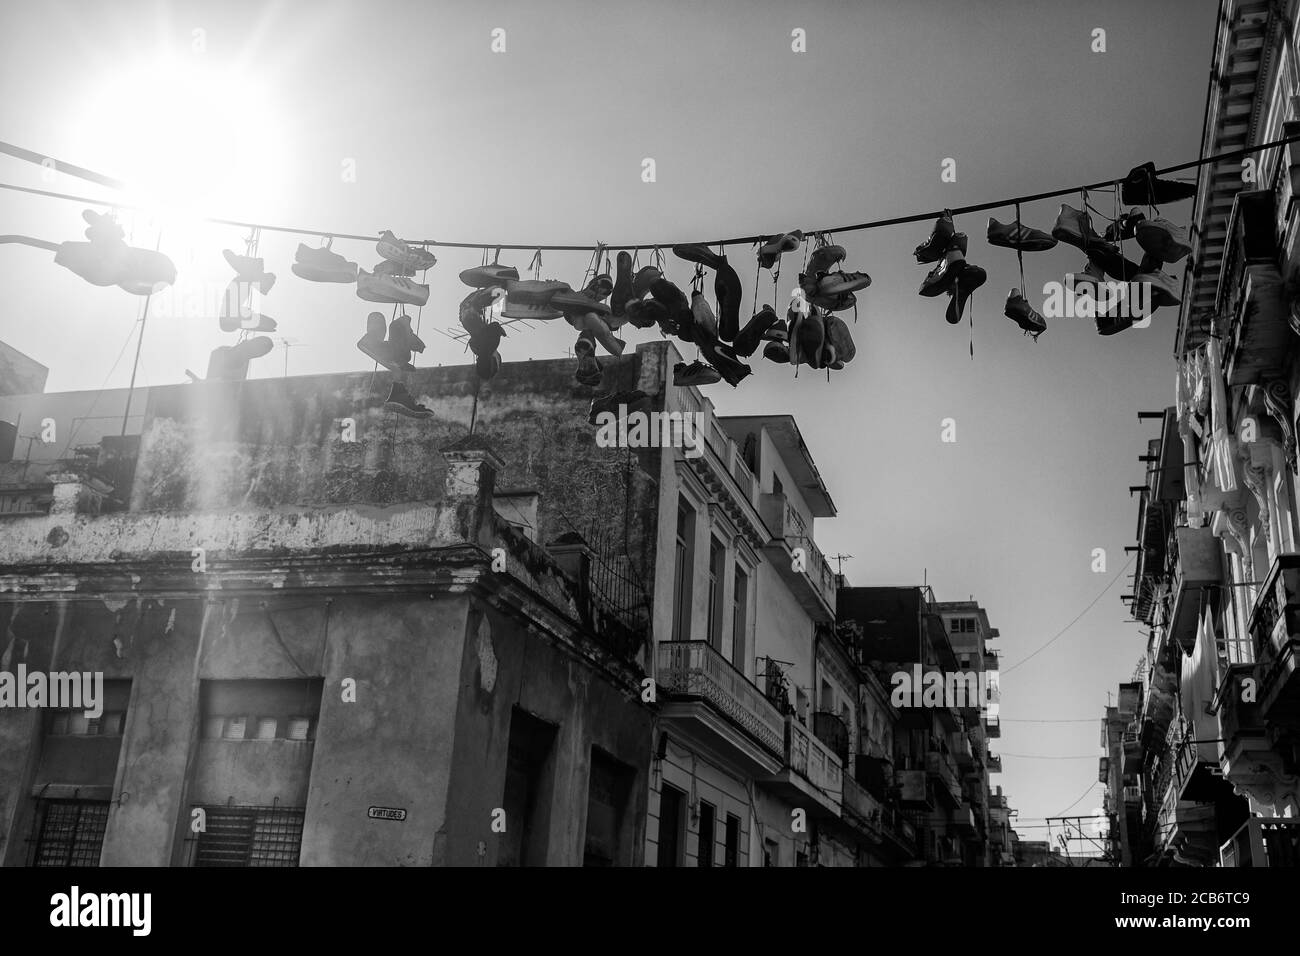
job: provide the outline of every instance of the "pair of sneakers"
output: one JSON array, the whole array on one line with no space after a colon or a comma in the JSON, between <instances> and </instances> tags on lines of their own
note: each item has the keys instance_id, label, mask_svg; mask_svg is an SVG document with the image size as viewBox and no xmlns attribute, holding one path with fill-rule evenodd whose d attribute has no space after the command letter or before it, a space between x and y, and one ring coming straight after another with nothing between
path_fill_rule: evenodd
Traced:
<instances>
[{"instance_id":1,"label":"pair of sneakers","mask_svg":"<svg viewBox=\"0 0 1300 956\"><path fill-rule=\"evenodd\" d=\"M356 342L359 350L390 371L413 371L414 367L410 361L412 353L423 352L426 344L411 330L409 316L403 314L392 321L385 330L384 316L378 312L371 312L367 317L366 333Z\"/></svg>"},{"instance_id":2,"label":"pair of sneakers","mask_svg":"<svg viewBox=\"0 0 1300 956\"><path fill-rule=\"evenodd\" d=\"M389 393L383 405L386 409L408 417L419 419L427 419L432 418L434 414L432 410L418 402L411 394L406 385L400 382L396 382L391 385Z\"/></svg>"},{"instance_id":3,"label":"pair of sneakers","mask_svg":"<svg viewBox=\"0 0 1300 956\"><path fill-rule=\"evenodd\" d=\"M951 324L958 323L971 295L988 280L984 269L965 260L968 242L966 234L956 231L950 212L945 210L937 220L929 238L914 250L914 256L920 264L937 263L921 283L918 293L924 297L935 297L947 293L951 299L946 311L946 320Z\"/></svg>"}]
</instances>

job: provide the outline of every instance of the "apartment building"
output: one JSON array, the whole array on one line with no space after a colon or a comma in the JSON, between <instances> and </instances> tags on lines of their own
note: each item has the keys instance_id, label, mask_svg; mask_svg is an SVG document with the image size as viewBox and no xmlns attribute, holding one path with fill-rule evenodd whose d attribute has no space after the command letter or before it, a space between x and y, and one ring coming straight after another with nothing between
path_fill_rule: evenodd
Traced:
<instances>
[{"instance_id":1,"label":"apartment building","mask_svg":"<svg viewBox=\"0 0 1300 956\"><path fill-rule=\"evenodd\" d=\"M991 793L988 774L1001 771L1001 759L989 752L989 741L1001 735L997 711L997 655L988 642L999 636L976 601L938 603L929 587L841 587L837 610L841 633L852 635L860 678L862 711L878 726L887 726L886 746L869 737L858 748L856 782L881 803L883 817L889 824L888 859L913 865L988 866L1014 865L1009 809L1000 788Z\"/></svg>"},{"instance_id":2,"label":"apartment building","mask_svg":"<svg viewBox=\"0 0 1300 956\"><path fill-rule=\"evenodd\" d=\"M1136 575L1131 601L1134 617L1150 628L1139 700L1124 733L1124 793L1130 768L1140 766L1144 862L1151 865L1292 866L1300 857L1296 818L1300 807L1300 683L1294 610L1300 606L1296 500L1297 356L1300 310L1295 279L1300 261L1300 144L1292 144L1200 167L1192 215L1191 256L1175 335L1174 406L1145 414L1158 430L1145 447L1146 481L1132 490L1140 493ZM1296 58L1298 3L1223 1L1218 22L1202 138L1202 155L1212 155L1300 134L1300 63ZM1124 722L1123 701L1113 723Z\"/></svg>"}]
</instances>

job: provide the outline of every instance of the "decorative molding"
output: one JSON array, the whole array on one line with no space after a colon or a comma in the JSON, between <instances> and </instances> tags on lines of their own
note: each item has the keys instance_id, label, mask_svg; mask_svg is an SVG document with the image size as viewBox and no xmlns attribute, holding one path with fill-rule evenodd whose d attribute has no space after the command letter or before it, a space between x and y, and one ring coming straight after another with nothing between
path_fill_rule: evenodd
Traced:
<instances>
[{"instance_id":1,"label":"decorative molding","mask_svg":"<svg viewBox=\"0 0 1300 956\"><path fill-rule=\"evenodd\" d=\"M1291 417L1291 412L1294 404L1288 382L1284 378L1276 377L1268 380L1259 387L1267 412L1277 423L1283 437L1283 450L1287 466L1294 475L1297 471L1296 439Z\"/></svg>"}]
</instances>

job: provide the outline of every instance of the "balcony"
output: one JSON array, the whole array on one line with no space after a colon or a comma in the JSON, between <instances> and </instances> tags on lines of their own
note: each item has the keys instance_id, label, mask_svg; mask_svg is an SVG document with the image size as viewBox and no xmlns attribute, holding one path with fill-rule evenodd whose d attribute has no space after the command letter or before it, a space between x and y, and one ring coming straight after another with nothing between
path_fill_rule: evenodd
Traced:
<instances>
[{"instance_id":1,"label":"balcony","mask_svg":"<svg viewBox=\"0 0 1300 956\"><path fill-rule=\"evenodd\" d=\"M953 808L957 807L962 801L961 785L951 759L942 753L931 751L925 757L926 771L934 783L934 789L939 798Z\"/></svg>"},{"instance_id":2,"label":"balcony","mask_svg":"<svg viewBox=\"0 0 1300 956\"><path fill-rule=\"evenodd\" d=\"M773 566L791 588L800 604L815 620L830 622L834 620L836 579L814 541L804 520L783 493L760 494L760 514L771 536L766 549Z\"/></svg>"},{"instance_id":3,"label":"balcony","mask_svg":"<svg viewBox=\"0 0 1300 956\"><path fill-rule=\"evenodd\" d=\"M914 825L903 813L888 805L881 805L881 828L882 834L892 840L897 849L901 850L907 857L914 857L916 853L916 830Z\"/></svg>"},{"instance_id":4,"label":"balcony","mask_svg":"<svg viewBox=\"0 0 1300 956\"><path fill-rule=\"evenodd\" d=\"M985 761L988 773L1003 773L1003 768L1001 755L990 753L987 756Z\"/></svg>"},{"instance_id":5,"label":"balcony","mask_svg":"<svg viewBox=\"0 0 1300 956\"><path fill-rule=\"evenodd\" d=\"M972 770L975 765L975 757L968 737L965 732L959 731L951 735L951 750L956 760L957 765L960 770L967 771Z\"/></svg>"},{"instance_id":6,"label":"balcony","mask_svg":"<svg viewBox=\"0 0 1300 956\"><path fill-rule=\"evenodd\" d=\"M844 775L841 761L832 750L792 716L786 716L784 731L784 763L777 772L760 778L762 785L787 801L808 809L813 816L840 817Z\"/></svg>"},{"instance_id":7,"label":"balcony","mask_svg":"<svg viewBox=\"0 0 1300 956\"><path fill-rule=\"evenodd\" d=\"M842 766L849 763L850 738L850 729L839 715L829 712L818 711L813 714L813 728L815 736L830 748L840 760Z\"/></svg>"},{"instance_id":8,"label":"balcony","mask_svg":"<svg viewBox=\"0 0 1300 956\"><path fill-rule=\"evenodd\" d=\"M1203 591L1208 588L1217 587L1221 580L1221 544L1211 528L1176 527L1173 531L1172 550L1176 549L1174 578L1172 590L1173 601L1169 625L1169 639L1177 641L1184 650L1190 653L1196 641L1198 615L1205 602Z\"/></svg>"},{"instance_id":9,"label":"balcony","mask_svg":"<svg viewBox=\"0 0 1300 956\"><path fill-rule=\"evenodd\" d=\"M961 802L952 812L950 828L958 837L968 838L976 834L976 817L972 805L967 802Z\"/></svg>"},{"instance_id":10,"label":"balcony","mask_svg":"<svg viewBox=\"0 0 1300 956\"><path fill-rule=\"evenodd\" d=\"M1256 676L1259 681L1258 699L1260 715L1268 722L1294 725L1300 722L1300 680L1296 678L1297 660L1300 652L1300 597L1300 554L1282 554L1276 559L1258 595L1249 626L1257 665Z\"/></svg>"},{"instance_id":11,"label":"balcony","mask_svg":"<svg viewBox=\"0 0 1300 956\"><path fill-rule=\"evenodd\" d=\"M1291 819L1254 817L1248 820L1241 827L1220 849L1220 866L1237 868L1248 867L1283 867L1292 868L1300 866L1300 820Z\"/></svg>"},{"instance_id":12,"label":"balcony","mask_svg":"<svg viewBox=\"0 0 1300 956\"><path fill-rule=\"evenodd\" d=\"M1104 756L1099 759L1098 781L1104 785L1109 782L1110 759Z\"/></svg>"},{"instance_id":13,"label":"balcony","mask_svg":"<svg viewBox=\"0 0 1300 956\"><path fill-rule=\"evenodd\" d=\"M895 778L898 790L900 807L911 810L927 810L932 808L934 803L933 793L925 769L901 769L896 772Z\"/></svg>"},{"instance_id":14,"label":"balcony","mask_svg":"<svg viewBox=\"0 0 1300 956\"><path fill-rule=\"evenodd\" d=\"M785 719L764 695L710 645L703 641L660 642L657 649L657 682L660 690L672 697L661 704L661 717L707 739L724 753L742 762L755 773L771 773L777 769L785 752Z\"/></svg>"},{"instance_id":15,"label":"balcony","mask_svg":"<svg viewBox=\"0 0 1300 956\"><path fill-rule=\"evenodd\" d=\"M994 739L1000 738L1001 734L1000 725L1000 718L994 714L987 714L984 719L986 737Z\"/></svg>"},{"instance_id":16,"label":"balcony","mask_svg":"<svg viewBox=\"0 0 1300 956\"><path fill-rule=\"evenodd\" d=\"M1122 746L1123 758L1121 773L1126 774L1134 774L1140 772L1143 762L1143 750L1137 725L1133 723L1126 728L1122 737Z\"/></svg>"},{"instance_id":17,"label":"balcony","mask_svg":"<svg viewBox=\"0 0 1300 956\"><path fill-rule=\"evenodd\" d=\"M852 777L845 775L843 781L842 817L861 833L878 841L881 837L882 815L882 804Z\"/></svg>"}]
</instances>

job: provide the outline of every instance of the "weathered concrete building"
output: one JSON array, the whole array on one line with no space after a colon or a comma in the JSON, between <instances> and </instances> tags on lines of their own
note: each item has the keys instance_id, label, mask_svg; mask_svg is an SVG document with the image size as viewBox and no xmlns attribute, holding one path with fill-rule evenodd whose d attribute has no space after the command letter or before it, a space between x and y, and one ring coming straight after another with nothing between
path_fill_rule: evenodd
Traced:
<instances>
[{"instance_id":1,"label":"weathered concrete building","mask_svg":"<svg viewBox=\"0 0 1300 956\"><path fill-rule=\"evenodd\" d=\"M70 709L0 708L0 856L6 865L379 865L634 864L642 862L653 714L640 698L646 668L654 547L653 483L627 450L598 448L586 419L590 397L571 387L568 362L510 364L477 399L467 369L427 369L410 376L410 388L439 413L426 422L386 414L368 373L154 388L136 395L140 432L79 449L36 443L32 459L0 465L0 493L9 503L0 524L0 671L101 672L106 680L101 716ZM0 420L56 418L61 434L71 434L67 396L0 397ZM619 371L662 397L664 352L649 349L628 358Z\"/></svg>"},{"instance_id":2,"label":"weathered concrete building","mask_svg":"<svg viewBox=\"0 0 1300 956\"><path fill-rule=\"evenodd\" d=\"M832 671L813 651L816 627L834 622L835 581L813 540L812 523L835 509L793 420L787 416L720 418L696 389L672 386L673 347L655 342L608 363L607 383L648 394L647 411L696 415L699 443L603 448L587 418L591 389L573 384L570 361L511 363L477 391L469 368L425 369L407 376L408 390L435 415L423 421L384 412L385 383L366 373L137 389L122 437L123 393L0 396L0 420L55 421L59 441L29 445L0 470L1 629L5 667L105 673L109 717L0 710L0 851L6 864L77 862L220 865L445 864L852 865L880 828L869 812L842 817L844 727L856 735L857 688L817 681Z\"/></svg>"}]
</instances>

